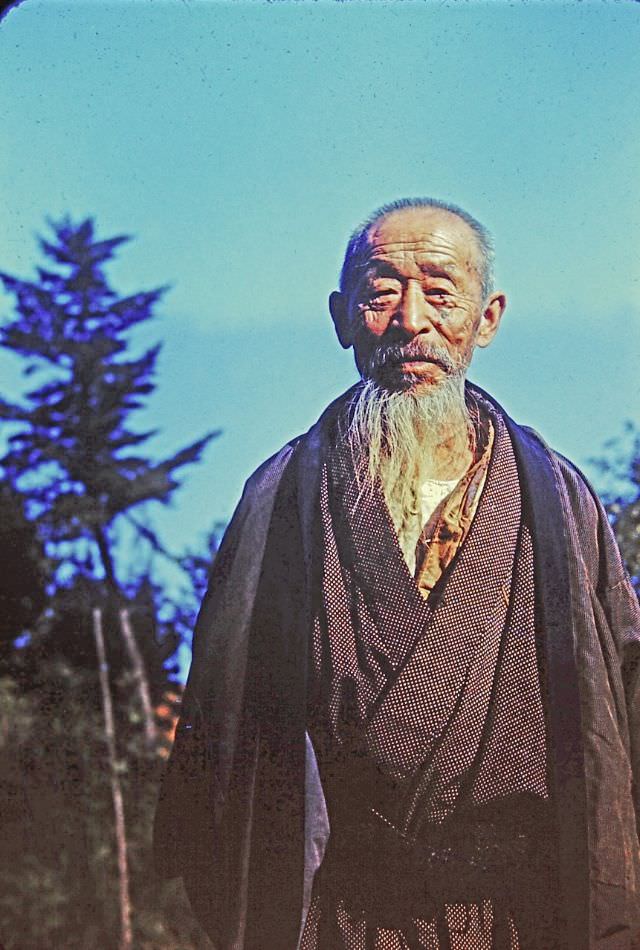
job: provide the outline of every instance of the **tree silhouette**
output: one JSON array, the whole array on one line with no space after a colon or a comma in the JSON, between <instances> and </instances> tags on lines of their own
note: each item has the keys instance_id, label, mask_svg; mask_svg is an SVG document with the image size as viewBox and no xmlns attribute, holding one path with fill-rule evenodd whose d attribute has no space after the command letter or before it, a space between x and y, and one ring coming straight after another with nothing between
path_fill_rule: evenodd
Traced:
<instances>
[{"instance_id":1,"label":"tree silhouette","mask_svg":"<svg viewBox=\"0 0 640 950\"><path fill-rule=\"evenodd\" d=\"M61 543L84 541L90 545L76 547L75 568L96 574L89 553L94 548L105 579L112 590L119 590L111 533L115 521L151 499L166 503L178 486L177 471L199 460L205 447L218 433L212 432L168 458L153 463L141 448L154 431L134 432L130 427L130 416L154 390L153 377L160 346L150 347L138 358L129 358L130 330L151 318L166 286L120 298L110 286L103 272L106 264L129 238L124 235L96 241L92 218L75 225L66 219L50 223L54 240L40 239L40 248L50 263L48 268L38 268L38 281L28 281L0 272L5 289L16 298L15 316L0 329L0 345L27 360L25 374L44 373L46 378L19 402L0 401L0 418L16 426L0 464L10 482L27 495L30 516L36 519L44 541L58 550Z\"/></svg>"}]
</instances>

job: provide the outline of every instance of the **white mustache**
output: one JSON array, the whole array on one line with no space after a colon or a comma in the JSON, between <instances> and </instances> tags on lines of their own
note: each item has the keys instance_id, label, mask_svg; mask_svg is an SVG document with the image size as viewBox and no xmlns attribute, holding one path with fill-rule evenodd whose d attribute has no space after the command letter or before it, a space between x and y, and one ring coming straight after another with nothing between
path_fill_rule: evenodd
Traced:
<instances>
[{"instance_id":1,"label":"white mustache","mask_svg":"<svg viewBox=\"0 0 640 950\"><path fill-rule=\"evenodd\" d=\"M427 361L435 363L450 374L454 375L461 369L461 362L454 360L449 352L445 348L420 343L417 339L408 344L398 344L388 343L379 345L373 352L369 358L367 368L367 375L375 377L379 371L390 365L397 364L406 361Z\"/></svg>"}]
</instances>

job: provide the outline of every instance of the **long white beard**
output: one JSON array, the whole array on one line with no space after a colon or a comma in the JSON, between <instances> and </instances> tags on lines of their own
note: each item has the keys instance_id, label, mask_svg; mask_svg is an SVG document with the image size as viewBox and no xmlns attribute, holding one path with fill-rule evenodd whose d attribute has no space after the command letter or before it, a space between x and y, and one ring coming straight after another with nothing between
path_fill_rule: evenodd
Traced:
<instances>
[{"instance_id":1,"label":"long white beard","mask_svg":"<svg viewBox=\"0 0 640 950\"><path fill-rule=\"evenodd\" d=\"M354 400L350 425L346 437L351 450L361 495L370 493L379 478L395 525L398 532L418 515L418 490L423 481L432 474L436 451L450 440L452 431L466 431L473 449L474 430L464 398L464 376L462 372L448 376L425 391L389 391L368 378Z\"/></svg>"}]
</instances>

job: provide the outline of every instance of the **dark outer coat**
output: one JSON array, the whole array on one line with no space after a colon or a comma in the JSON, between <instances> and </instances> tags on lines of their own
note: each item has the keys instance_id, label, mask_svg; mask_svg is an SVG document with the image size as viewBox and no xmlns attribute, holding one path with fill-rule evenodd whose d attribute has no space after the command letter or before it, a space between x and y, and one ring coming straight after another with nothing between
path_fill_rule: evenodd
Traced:
<instances>
[{"instance_id":1,"label":"dark outer coat","mask_svg":"<svg viewBox=\"0 0 640 950\"><path fill-rule=\"evenodd\" d=\"M194 911L218 950L295 950L303 909L328 829L313 753L305 740L307 653L316 587L319 481L329 420L344 400L341 396L306 435L283 448L250 478L218 553L194 634L193 659L175 743L162 787L156 816L155 847L158 869L164 877L182 875ZM633 950L640 947L640 853L637 818L640 813L640 611L603 508L580 473L566 460L549 450L535 433L514 423L492 399L475 388L503 416L514 445L522 493L532 531L536 586L536 623L547 718L551 789L558 811L560 876L567 931L558 942L569 950Z\"/></svg>"}]
</instances>

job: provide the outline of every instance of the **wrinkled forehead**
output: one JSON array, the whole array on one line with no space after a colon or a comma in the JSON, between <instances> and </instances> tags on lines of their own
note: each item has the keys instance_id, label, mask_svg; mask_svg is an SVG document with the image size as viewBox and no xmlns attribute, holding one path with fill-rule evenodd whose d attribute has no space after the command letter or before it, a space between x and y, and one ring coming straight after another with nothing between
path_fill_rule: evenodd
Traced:
<instances>
[{"instance_id":1,"label":"wrinkled forehead","mask_svg":"<svg viewBox=\"0 0 640 950\"><path fill-rule=\"evenodd\" d=\"M468 224L452 212L436 208L406 208L391 212L372 224L367 231L363 257L367 260L378 257L401 257L412 253L429 256L446 257L481 274L481 251L476 235Z\"/></svg>"}]
</instances>

